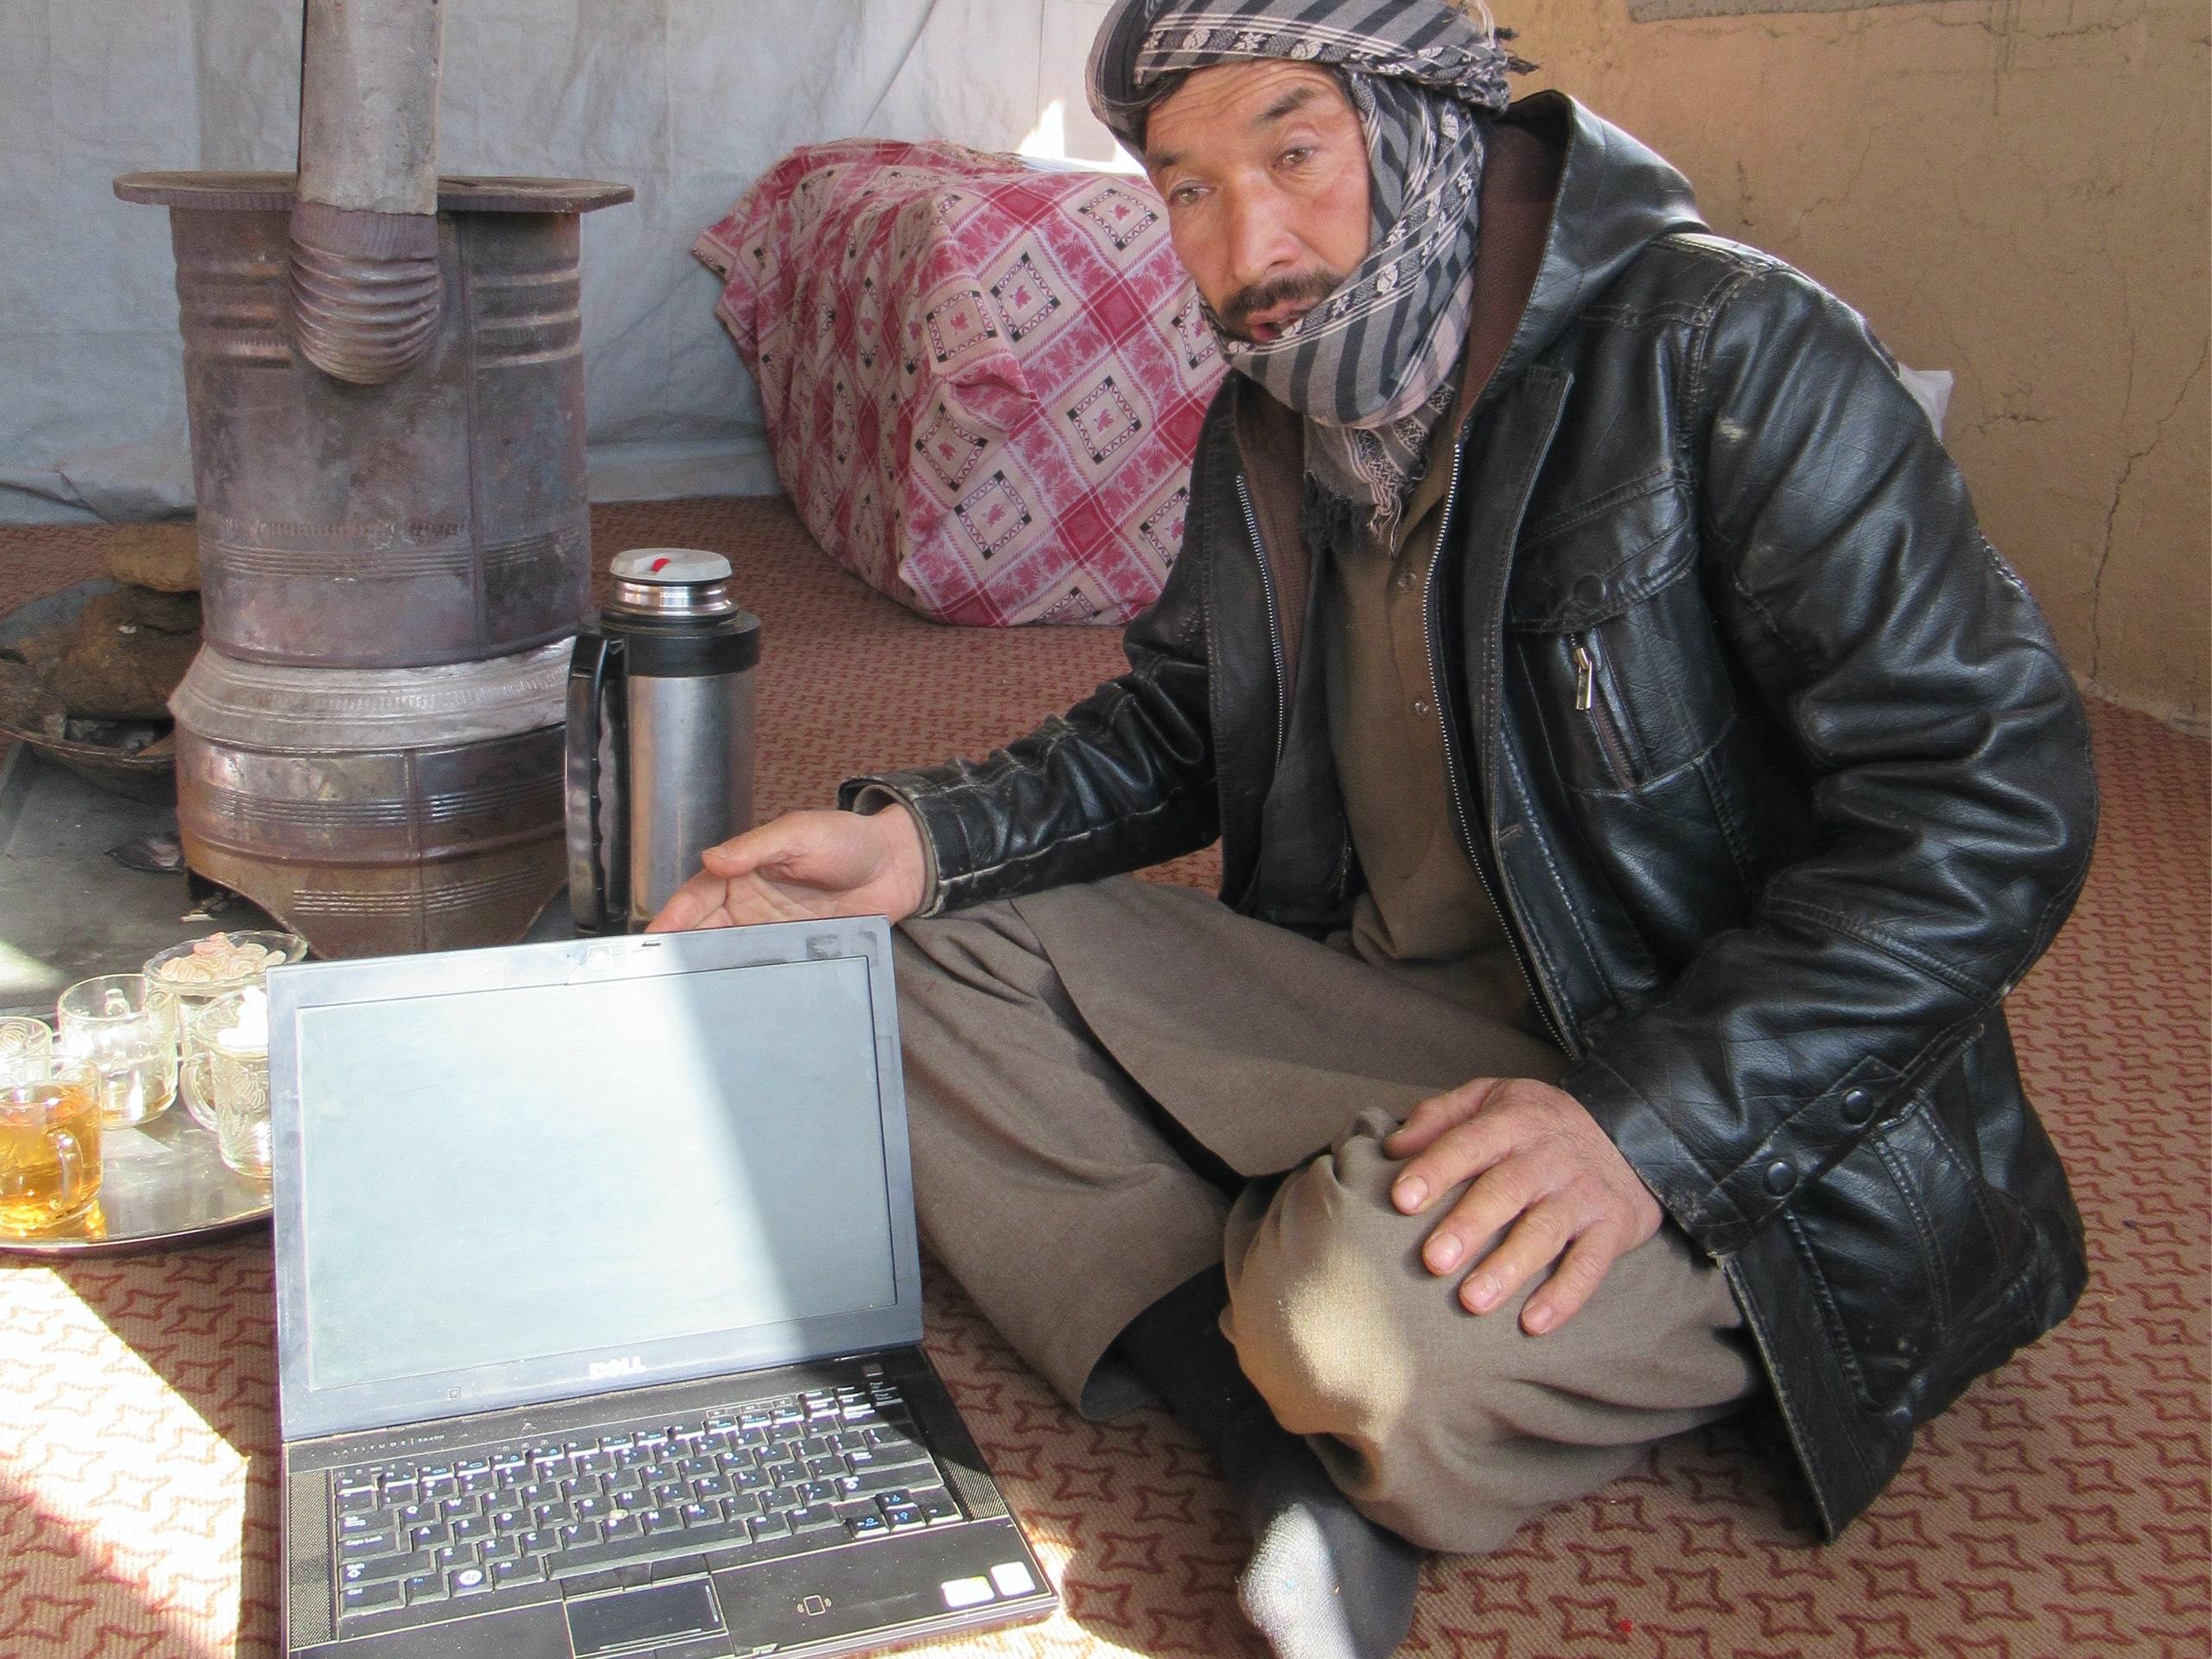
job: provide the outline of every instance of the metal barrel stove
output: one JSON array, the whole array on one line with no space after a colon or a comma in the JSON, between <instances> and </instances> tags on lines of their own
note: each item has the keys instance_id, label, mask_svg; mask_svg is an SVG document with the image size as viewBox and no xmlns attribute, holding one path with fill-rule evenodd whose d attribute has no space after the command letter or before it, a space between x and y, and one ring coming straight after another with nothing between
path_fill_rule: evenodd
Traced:
<instances>
[{"instance_id":1,"label":"metal barrel stove","mask_svg":"<svg viewBox=\"0 0 2212 1659\"><path fill-rule=\"evenodd\" d=\"M580 213L632 199L629 187L581 180L440 179L434 244L442 301L428 344L377 385L338 378L306 359L293 280L294 176L282 174L145 173L118 180L118 196L170 209L199 512L205 645L176 698L180 833L192 868L260 903L329 957L457 947L518 939L564 881L562 734L566 646L588 610L590 577L579 287Z\"/></svg>"}]
</instances>

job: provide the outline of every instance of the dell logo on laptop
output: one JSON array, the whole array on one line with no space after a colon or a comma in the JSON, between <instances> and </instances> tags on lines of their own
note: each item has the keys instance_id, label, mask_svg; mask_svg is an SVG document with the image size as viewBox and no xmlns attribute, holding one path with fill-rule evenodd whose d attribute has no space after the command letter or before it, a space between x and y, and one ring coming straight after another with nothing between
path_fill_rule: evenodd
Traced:
<instances>
[{"instance_id":1,"label":"dell logo on laptop","mask_svg":"<svg viewBox=\"0 0 2212 1659\"><path fill-rule=\"evenodd\" d=\"M595 1361L588 1363L588 1376L591 1381L597 1382L643 1372L645 1369L642 1357L634 1355L607 1361Z\"/></svg>"}]
</instances>

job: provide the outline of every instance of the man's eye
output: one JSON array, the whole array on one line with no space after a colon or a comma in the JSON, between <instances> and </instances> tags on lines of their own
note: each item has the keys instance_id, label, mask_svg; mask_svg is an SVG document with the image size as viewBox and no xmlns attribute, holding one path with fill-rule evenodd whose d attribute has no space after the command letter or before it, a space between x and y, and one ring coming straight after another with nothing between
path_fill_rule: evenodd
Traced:
<instances>
[{"instance_id":1,"label":"man's eye","mask_svg":"<svg viewBox=\"0 0 2212 1659\"><path fill-rule=\"evenodd\" d=\"M1309 160L1313 153L1310 146L1295 146L1283 151L1279 158L1281 163L1287 166L1298 166Z\"/></svg>"}]
</instances>

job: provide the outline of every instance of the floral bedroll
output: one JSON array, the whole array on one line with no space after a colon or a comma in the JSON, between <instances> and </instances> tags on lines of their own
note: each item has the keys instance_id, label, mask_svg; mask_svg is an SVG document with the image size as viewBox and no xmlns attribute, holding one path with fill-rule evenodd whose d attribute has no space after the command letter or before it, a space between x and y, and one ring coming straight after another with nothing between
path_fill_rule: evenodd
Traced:
<instances>
[{"instance_id":1,"label":"floral bedroll","mask_svg":"<svg viewBox=\"0 0 2212 1659\"><path fill-rule=\"evenodd\" d=\"M837 563L923 615L954 624L1120 623L1154 598L1179 547L1197 433L1224 368L1192 286L1170 247L1162 204L1141 177L1046 169L951 144L852 140L796 149L759 181L693 250L725 283L716 309L759 383L780 480L811 535Z\"/></svg>"}]
</instances>

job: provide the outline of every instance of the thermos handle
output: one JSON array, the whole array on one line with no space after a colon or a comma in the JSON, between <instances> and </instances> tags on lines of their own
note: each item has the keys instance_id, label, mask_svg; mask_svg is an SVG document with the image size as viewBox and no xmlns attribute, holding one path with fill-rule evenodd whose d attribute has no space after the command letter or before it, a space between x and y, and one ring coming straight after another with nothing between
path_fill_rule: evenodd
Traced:
<instances>
[{"instance_id":1,"label":"thermos handle","mask_svg":"<svg viewBox=\"0 0 2212 1659\"><path fill-rule=\"evenodd\" d=\"M622 797L626 780L620 776L622 747L619 732L611 751L613 777L600 763L602 714L613 693L619 709L625 665L621 639L586 627L575 640L567 687L566 769L564 792L570 911L577 931L589 933L623 929L628 904L626 847L608 846L605 825L622 826L626 822Z\"/></svg>"}]
</instances>

